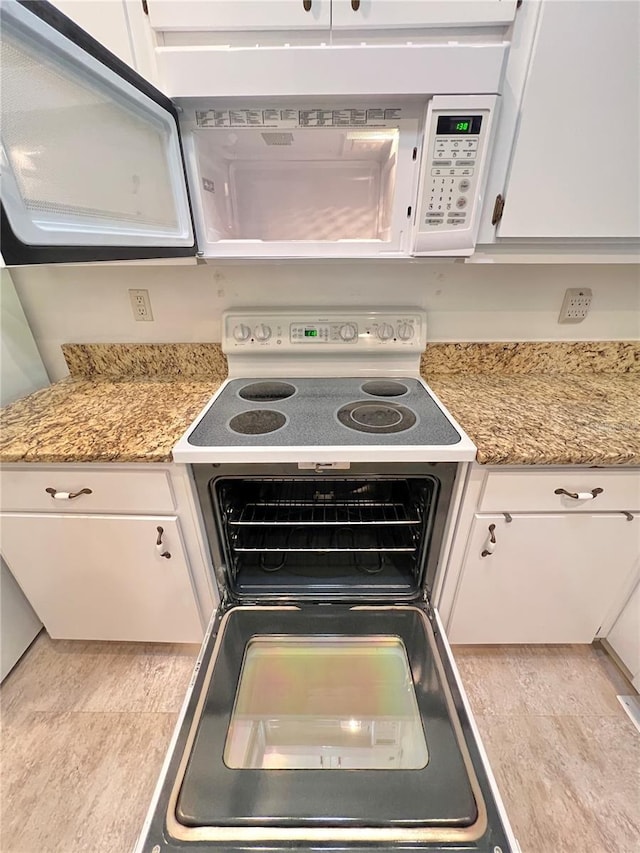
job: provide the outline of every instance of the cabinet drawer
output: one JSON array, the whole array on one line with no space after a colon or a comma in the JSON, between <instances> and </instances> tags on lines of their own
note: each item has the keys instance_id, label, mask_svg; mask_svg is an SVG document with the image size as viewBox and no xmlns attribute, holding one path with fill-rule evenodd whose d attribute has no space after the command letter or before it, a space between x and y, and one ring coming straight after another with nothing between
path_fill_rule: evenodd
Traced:
<instances>
[{"instance_id":1,"label":"cabinet drawer","mask_svg":"<svg viewBox=\"0 0 640 853\"><path fill-rule=\"evenodd\" d=\"M136 471L76 469L72 468L66 469L53 468L49 470L40 469L32 471L4 469L0 475L0 507L3 511L64 512L74 513L109 512L172 512L176 508L167 472L148 470ZM70 498L54 498L46 489L53 489L59 494L78 495ZM82 492L89 488L90 493Z\"/></svg>"},{"instance_id":2,"label":"cabinet drawer","mask_svg":"<svg viewBox=\"0 0 640 853\"><path fill-rule=\"evenodd\" d=\"M569 468L565 470L543 471L493 472L488 474L478 509L483 512L556 511L634 511L640 509L640 471L578 470ZM593 498L572 498L565 494L555 494L559 488L573 494L588 494L597 489L603 490Z\"/></svg>"}]
</instances>

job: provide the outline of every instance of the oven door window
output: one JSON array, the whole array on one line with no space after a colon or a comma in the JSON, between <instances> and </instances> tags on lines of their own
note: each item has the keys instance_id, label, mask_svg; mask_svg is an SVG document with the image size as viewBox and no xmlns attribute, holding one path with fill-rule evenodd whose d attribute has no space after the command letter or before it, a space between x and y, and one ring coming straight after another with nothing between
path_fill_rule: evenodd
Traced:
<instances>
[{"instance_id":1,"label":"oven door window","mask_svg":"<svg viewBox=\"0 0 640 853\"><path fill-rule=\"evenodd\" d=\"M224 763L234 769L290 770L420 770L428 764L428 751L405 647L400 637L364 637L262 636L252 638L246 649L224 752Z\"/></svg>"}]
</instances>

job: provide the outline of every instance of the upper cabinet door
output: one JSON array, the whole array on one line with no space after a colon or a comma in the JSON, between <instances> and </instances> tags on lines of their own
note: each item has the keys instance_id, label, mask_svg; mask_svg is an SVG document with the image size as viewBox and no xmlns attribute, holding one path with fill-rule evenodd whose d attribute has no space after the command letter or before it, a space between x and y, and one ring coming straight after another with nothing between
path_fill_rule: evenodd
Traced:
<instances>
[{"instance_id":1,"label":"upper cabinet door","mask_svg":"<svg viewBox=\"0 0 640 853\"><path fill-rule=\"evenodd\" d=\"M516 12L517 0L332 0L332 28L337 29L398 28L410 29L443 26L478 26L513 22Z\"/></svg>"},{"instance_id":2,"label":"upper cabinet door","mask_svg":"<svg viewBox=\"0 0 640 853\"><path fill-rule=\"evenodd\" d=\"M505 209L497 233L499 237L528 238L638 238L640 234L640 125L637 114L640 101L640 43L639 39L640 3L623 0L595 0L579 3L544 0L523 99L505 195Z\"/></svg>"},{"instance_id":3,"label":"upper cabinet door","mask_svg":"<svg viewBox=\"0 0 640 853\"><path fill-rule=\"evenodd\" d=\"M206 0L148 0L149 20L154 29L165 31L255 31L329 29L331 20L331 0Z\"/></svg>"},{"instance_id":4,"label":"upper cabinet door","mask_svg":"<svg viewBox=\"0 0 640 853\"><path fill-rule=\"evenodd\" d=\"M6 265L195 255L195 242L176 113L169 100L48 3L5 0L0 4L2 85L1 125L2 159L2 250Z\"/></svg>"}]
</instances>

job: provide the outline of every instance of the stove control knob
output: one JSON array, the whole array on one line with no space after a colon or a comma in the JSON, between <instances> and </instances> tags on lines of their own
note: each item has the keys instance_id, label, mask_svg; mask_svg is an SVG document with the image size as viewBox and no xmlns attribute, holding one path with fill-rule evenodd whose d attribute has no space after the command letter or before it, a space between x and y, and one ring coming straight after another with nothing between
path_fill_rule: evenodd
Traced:
<instances>
[{"instance_id":1,"label":"stove control knob","mask_svg":"<svg viewBox=\"0 0 640 853\"><path fill-rule=\"evenodd\" d=\"M251 334L251 330L248 326L243 324L238 324L233 330L233 335L234 339L238 342L244 342L248 340Z\"/></svg>"},{"instance_id":2,"label":"stove control knob","mask_svg":"<svg viewBox=\"0 0 640 853\"><path fill-rule=\"evenodd\" d=\"M392 338L394 334L394 330L393 326L388 323L384 323L379 325L377 329L377 337L382 341L386 341Z\"/></svg>"},{"instance_id":3,"label":"stove control knob","mask_svg":"<svg viewBox=\"0 0 640 853\"><path fill-rule=\"evenodd\" d=\"M398 338L403 341L408 341L412 339L414 335L414 325L405 322L398 325L397 334Z\"/></svg>"},{"instance_id":4,"label":"stove control knob","mask_svg":"<svg viewBox=\"0 0 640 853\"><path fill-rule=\"evenodd\" d=\"M352 341L356 338L358 333L357 326L352 323L346 323L341 326L339 332L340 337L343 341L348 342Z\"/></svg>"},{"instance_id":5,"label":"stove control knob","mask_svg":"<svg viewBox=\"0 0 640 853\"><path fill-rule=\"evenodd\" d=\"M264 324L260 324L255 327L254 332L254 336L256 340L264 342L269 340L272 334L272 331L270 327Z\"/></svg>"}]
</instances>

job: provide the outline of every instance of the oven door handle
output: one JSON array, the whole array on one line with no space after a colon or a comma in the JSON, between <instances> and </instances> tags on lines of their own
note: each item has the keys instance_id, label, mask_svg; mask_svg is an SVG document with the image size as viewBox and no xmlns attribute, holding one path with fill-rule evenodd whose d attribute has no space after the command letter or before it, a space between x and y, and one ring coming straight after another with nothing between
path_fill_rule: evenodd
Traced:
<instances>
[{"instance_id":1,"label":"oven door handle","mask_svg":"<svg viewBox=\"0 0 640 853\"><path fill-rule=\"evenodd\" d=\"M318 473L322 473L323 471L336 470L349 470L351 462L298 462L298 470L312 470Z\"/></svg>"}]
</instances>

